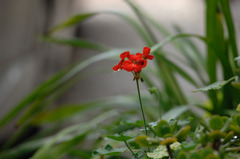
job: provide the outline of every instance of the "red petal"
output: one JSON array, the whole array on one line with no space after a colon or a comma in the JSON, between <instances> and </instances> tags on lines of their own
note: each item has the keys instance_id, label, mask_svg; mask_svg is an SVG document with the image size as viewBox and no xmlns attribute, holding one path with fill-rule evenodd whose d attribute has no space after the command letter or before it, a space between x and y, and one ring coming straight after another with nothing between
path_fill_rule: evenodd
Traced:
<instances>
[{"instance_id":1,"label":"red petal","mask_svg":"<svg viewBox=\"0 0 240 159\"><path fill-rule=\"evenodd\" d=\"M121 60L118 64L113 67L114 72L115 71L119 71L117 70L122 69L123 60Z\"/></svg>"},{"instance_id":2,"label":"red petal","mask_svg":"<svg viewBox=\"0 0 240 159\"><path fill-rule=\"evenodd\" d=\"M147 60L144 60L144 62L142 66L142 68L146 67L147 63Z\"/></svg>"},{"instance_id":3,"label":"red petal","mask_svg":"<svg viewBox=\"0 0 240 159\"><path fill-rule=\"evenodd\" d=\"M132 72L134 69L134 63L133 63L129 60L127 60L123 62L123 69L129 72Z\"/></svg>"},{"instance_id":4,"label":"red petal","mask_svg":"<svg viewBox=\"0 0 240 159\"><path fill-rule=\"evenodd\" d=\"M150 54L150 50L152 50L148 47L144 47L143 50L143 54L146 56Z\"/></svg>"},{"instance_id":5,"label":"red petal","mask_svg":"<svg viewBox=\"0 0 240 159\"><path fill-rule=\"evenodd\" d=\"M113 69L114 71L118 71L119 69L118 65L114 66Z\"/></svg>"},{"instance_id":6,"label":"red petal","mask_svg":"<svg viewBox=\"0 0 240 159\"><path fill-rule=\"evenodd\" d=\"M120 58L123 60L131 54L129 53L131 52L128 51L124 52L120 54Z\"/></svg>"},{"instance_id":7,"label":"red petal","mask_svg":"<svg viewBox=\"0 0 240 159\"><path fill-rule=\"evenodd\" d=\"M148 55L148 57L147 55L145 59L147 59L151 60L155 57L152 55Z\"/></svg>"}]
</instances>

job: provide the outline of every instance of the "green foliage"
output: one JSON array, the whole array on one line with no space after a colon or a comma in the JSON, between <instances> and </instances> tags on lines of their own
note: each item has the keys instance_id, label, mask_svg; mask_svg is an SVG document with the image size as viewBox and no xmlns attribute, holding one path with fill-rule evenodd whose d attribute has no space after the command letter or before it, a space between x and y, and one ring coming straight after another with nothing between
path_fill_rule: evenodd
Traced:
<instances>
[{"instance_id":1,"label":"green foliage","mask_svg":"<svg viewBox=\"0 0 240 159\"><path fill-rule=\"evenodd\" d=\"M228 80L226 81L219 81L212 84L208 86L201 88L198 89L192 92L205 91L207 91L221 89L222 87L230 82L236 78L237 77L233 77Z\"/></svg>"},{"instance_id":2,"label":"green foliage","mask_svg":"<svg viewBox=\"0 0 240 159\"><path fill-rule=\"evenodd\" d=\"M125 136L121 134L117 136L115 135L116 136L112 136L108 135L107 138L108 138L119 141L126 141L133 138L134 137Z\"/></svg>"},{"instance_id":3,"label":"green foliage","mask_svg":"<svg viewBox=\"0 0 240 159\"><path fill-rule=\"evenodd\" d=\"M110 145L106 145L104 148L100 148L96 150L93 151L93 155L95 156L96 155L110 155L117 156L125 151L126 151L127 148L114 148Z\"/></svg>"},{"instance_id":4,"label":"green foliage","mask_svg":"<svg viewBox=\"0 0 240 159\"><path fill-rule=\"evenodd\" d=\"M40 36L41 40L52 43L95 50L101 53L74 64L57 73L52 77L44 82L25 98L21 101L0 120L0 127L3 131L6 125L17 119L18 128L6 141L1 147L0 158L27 158L40 159L47 158L56 159L65 156L83 158L100 157L98 156L113 158L129 158L124 156L128 149L134 158L144 159L155 155L179 159L233 159L238 157L240 137L240 114L235 114L234 110L240 111L240 80L240 64L233 21L228 0L206 0L206 32L204 36L186 33L178 26L173 27L176 33L173 33L150 17L138 6L133 1L124 0L132 9L138 18L139 22L125 13L113 11L94 12L76 15L47 31L45 35ZM155 61L149 70L142 72L142 76L153 98L148 95L143 95L143 103L149 103L145 109L148 119L154 121L147 123L147 129L141 129L144 125L143 121L131 121L136 119L139 111L137 97L128 95L112 97L96 101L71 105L69 104L53 108L49 108L65 91L86 76L81 71L93 63L119 56L126 49L117 49L80 38L71 38L67 39L55 36L54 34L100 14L110 14L118 17L125 21L134 29L145 44L150 47ZM191 92L186 93L183 86L179 83L177 76L195 88L197 92L206 94L208 103L192 101L189 96ZM206 47L206 58L192 39L200 40ZM169 42L180 54L174 55L162 48ZM95 116L90 120L84 122L80 121L96 110L101 114ZM38 129L35 135L28 137L34 127ZM222 67L220 79L217 70L218 64ZM158 41L158 34L164 35L165 39ZM195 76L185 70L184 66L188 68ZM144 130L148 131L148 135L144 135ZM65 128L59 127L65 123ZM202 118L206 114L209 118ZM86 146L85 143L93 143ZM153 32L153 27L157 33Z\"/></svg>"}]
</instances>

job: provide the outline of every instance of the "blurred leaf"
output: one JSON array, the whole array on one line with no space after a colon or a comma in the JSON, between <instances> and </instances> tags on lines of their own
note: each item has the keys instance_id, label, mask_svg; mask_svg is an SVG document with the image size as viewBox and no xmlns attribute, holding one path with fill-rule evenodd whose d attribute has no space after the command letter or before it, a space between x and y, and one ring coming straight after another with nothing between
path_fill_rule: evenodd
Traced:
<instances>
[{"instance_id":1,"label":"blurred leaf","mask_svg":"<svg viewBox=\"0 0 240 159\"><path fill-rule=\"evenodd\" d=\"M88 135L87 132L83 134L81 134L78 136L74 136L71 140L63 142L59 144L54 147L51 148L51 152L49 153L50 152L41 155L41 157L42 159L44 158L49 159L47 158L52 159L57 159L61 158L61 156L65 155L67 153L76 145L77 145Z\"/></svg>"},{"instance_id":2,"label":"blurred leaf","mask_svg":"<svg viewBox=\"0 0 240 159\"><path fill-rule=\"evenodd\" d=\"M104 99L89 102L81 104L65 105L57 107L53 109L47 110L40 113L34 118L33 123L35 125L39 125L56 122L59 121L66 120L80 114L81 113L85 113L88 111L106 108L112 108L112 107L116 108L116 106L121 105L121 107L126 107L128 108L132 106L136 105L136 100L135 96L114 96L116 97L111 97ZM128 125L139 126L139 122L134 123L130 123L124 122L124 124Z\"/></svg>"},{"instance_id":3,"label":"blurred leaf","mask_svg":"<svg viewBox=\"0 0 240 159\"><path fill-rule=\"evenodd\" d=\"M228 80L226 81L219 81L212 84L208 86L200 88L192 92L206 91L220 89L225 85L229 83L231 81L235 79L237 77L233 77Z\"/></svg>"},{"instance_id":4,"label":"blurred leaf","mask_svg":"<svg viewBox=\"0 0 240 159\"><path fill-rule=\"evenodd\" d=\"M143 147L151 147L159 145L160 141L158 139L152 138L148 136L144 135L139 135L141 136L137 136L135 140L137 144L138 144Z\"/></svg>"},{"instance_id":5,"label":"blurred leaf","mask_svg":"<svg viewBox=\"0 0 240 159\"><path fill-rule=\"evenodd\" d=\"M132 26L132 27L138 34L142 39L143 41L147 43L148 46L151 46L151 42L147 34L146 34L144 29L132 18L126 14L122 13L123 12L111 11L106 11L102 13L105 13L119 16L121 18L126 21L126 22Z\"/></svg>"},{"instance_id":6,"label":"blurred leaf","mask_svg":"<svg viewBox=\"0 0 240 159\"><path fill-rule=\"evenodd\" d=\"M133 138L134 137L127 136L120 134L121 135L116 135L112 136L108 135L106 137L113 140L119 141L123 141L124 142L128 140Z\"/></svg>"},{"instance_id":7,"label":"blurred leaf","mask_svg":"<svg viewBox=\"0 0 240 159\"><path fill-rule=\"evenodd\" d=\"M233 122L234 123L240 127L240 114L236 114L232 116L232 120Z\"/></svg>"},{"instance_id":8,"label":"blurred leaf","mask_svg":"<svg viewBox=\"0 0 240 159\"><path fill-rule=\"evenodd\" d=\"M84 39L76 38L69 39L57 37L47 36L41 36L40 39L44 41L53 43L67 45L75 47L79 47L83 48L96 50L99 51L106 51L110 49L109 47L99 44L85 40Z\"/></svg>"},{"instance_id":9,"label":"blurred leaf","mask_svg":"<svg viewBox=\"0 0 240 159\"><path fill-rule=\"evenodd\" d=\"M157 76L161 75L162 80L165 88L166 88L166 92L170 97L170 93L174 101L173 103L175 104L182 105L186 104L187 102L185 98L185 96L175 76L174 75L174 70L166 64L160 56L161 55L155 54L156 58L156 63L158 67L158 73L156 74Z\"/></svg>"},{"instance_id":10,"label":"blurred leaf","mask_svg":"<svg viewBox=\"0 0 240 159\"><path fill-rule=\"evenodd\" d=\"M195 44L194 45L193 41L188 38L183 38L176 43L179 43L180 47L183 47L182 52L185 56L190 57L188 58L192 60L192 62L196 62L198 64L197 66L204 68L205 68L205 62L204 58L202 54ZM181 30L180 26L176 25L174 27L177 32L179 33L183 33L182 28Z\"/></svg>"},{"instance_id":11,"label":"blurred leaf","mask_svg":"<svg viewBox=\"0 0 240 159\"><path fill-rule=\"evenodd\" d=\"M77 149L75 150L71 150L67 153L72 157L87 158L91 158L92 154L92 152L90 151Z\"/></svg>"},{"instance_id":12,"label":"blurred leaf","mask_svg":"<svg viewBox=\"0 0 240 159\"><path fill-rule=\"evenodd\" d=\"M50 30L48 34L49 35L54 33L58 31L66 28L77 24L81 22L86 19L96 15L103 14L109 14L118 16L124 20L133 27L135 31L137 31L138 34L150 47L151 43L149 39L149 38L145 32L141 27L134 19L127 15L123 13L115 11L105 11L101 12L91 13L76 15L70 18L62 23L51 29Z\"/></svg>"},{"instance_id":13,"label":"blurred leaf","mask_svg":"<svg viewBox=\"0 0 240 159\"><path fill-rule=\"evenodd\" d=\"M175 119L181 115L185 112L189 110L189 106L178 106L172 109L166 113L164 114L162 118L166 120L170 121L170 119Z\"/></svg>"},{"instance_id":14,"label":"blurred leaf","mask_svg":"<svg viewBox=\"0 0 240 159\"><path fill-rule=\"evenodd\" d=\"M228 31L230 44L232 49L233 54L233 58L238 56L238 52L236 40L235 34L236 35L234 26L230 8L229 1L227 0L219 0L225 19Z\"/></svg>"},{"instance_id":15,"label":"blurred leaf","mask_svg":"<svg viewBox=\"0 0 240 159\"><path fill-rule=\"evenodd\" d=\"M50 30L48 33L48 34L52 34L56 32L66 28L77 24L97 14L98 13L88 13L84 14L76 15L72 17L60 24L56 26L51 29Z\"/></svg>"},{"instance_id":16,"label":"blurred leaf","mask_svg":"<svg viewBox=\"0 0 240 159\"><path fill-rule=\"evenodd\" d=\"M231 82L231 85L235 88L239 90L240 90L240 82Z\"/></svg>"},{"instance_id":17,"label":"blurred leaf","mask_svg":"<svg viewBox=\"0 0 240 159\"><path fill-rule=\"evenodd\" d=\"M211 129L215 130L219 130L222 129L223 125L224 127L224 123L220 116L215 115L211 117L209 121L209 125Z\"/></svg>"},{"instance_id":18,"label":"blurred leaf","mask_svg":"<svg viewBox=\"0 0 240 159\"><path fill-rule=\"evenodd\" d=\"M195 86L196 86L198 85L189 74L188 74L179 66L165 57L163 56L159 57L162 59L164 63L165 63L169 66L167 67L172 67L173 71L175 71L182 77L189 82Z\"/></svg>"},{"instance_id":19,"label":"blurred leaf","mask_svg":"<svg viewBox=\"0 0 240 159\"><path fill-rule=\"evenodd\" d=\"M113 148L112 146L108 145L106 145L105 148L100 148L96 150L93 151L93 154L94 156L99 155L110 155L117 156L122 153L126 151L128 149L126 148Z\"/></svg>"},{"instance_id":20,"label":"blurred leaf","mask_svg":"<svg viewBox=\"0 0 240 159\"><path fill-rule=\"evenodd\" d=\"M219 36L217 35L218 33L214 31L218 28L217 17L217 9L218 11L217 5L217 1L219 0L212 0L210 1L206 1L206 16L205 14L206 20L206 36L212 44L217 46ZM210 45L210 43L208 43L207 46L207 69L208 75L210 82L211 83L216 81L216 65L218 58L218 57L215 52L216 52ZM221 32L218 34L222 34L222 32Z\"/></svg>"},{"instance_id":21,"label":"blurred leaf","mask_svg":"<svg viewBox=\"0 0 240 159\"><path fill-rule=\"evenodd\" d=\"M76 75L83 69L91 64L101 60L109 58L117 55L122 51L118 50L109 50L111 51L104 52L95 56L89 58L80 62L69 68L63 70L58 73L48 80L44 82L30 94L20 102L3 117L0 121L0 128L4 126L5 124L11 120L28 106L36 100L40 98L45 98L50 94L56 91L62 84L67 82L68 81Z\"/></svg>"},{"instance_id":22,"label":"blurred leaf","mask_svg":"<svg viewBox=\"0 0 240 159\"><path fill-rule=\"evenodd\" d=\"M204 41L205 42L207 42L207 39L201 36L193 34L185 34L179 33L181 34L173 35L169 36L165 38L165 39L151 47L151 51L154 52L158 50L166 44L178 38L189 37L194 37Z\"/></svg>"},{"instance_id":23,"label":"blurred leaf","mask_svg":"<svg viewBox=\"0 0 240 159\"><path fill-rule=\"evenodd\" d=\"M196 146L198 144L193 141L191 141L189 142L185 141L183 142L182 142L181 146L183 150L187 150L188 151L193 150Z\"/></svg>"},{"instance_id":24,"label":"blurred leaf","mask_svg":"<svg viewBox=\"0 0 240 159\"><path fill-rule=\"evenodd\" d=\"M116 125L110 129L109 128L108 133L113 134L117 133L118 134L123 132L126 131L133 129L140 126L135 125L123 124L122 124L120 125Z\"/></svg>"},{"instance_id":25,"label":"blurred leaf","mask_svg":"<svg viewBox=\"0 0 240 159\"><path fill-rule=\"evenodd\" d=\"M180 151L177 156L177 159L188 159L188 156L186 152L182 151Z\"/></svg>"},{"instance_id":26,"label":"blurred leaf","mask_svg":"<svg viewBox=\"0 0 240 159\"><path fill-rule=\"evenodd\" d=\"M240 105L239 103L236 109L238 111L240 111Z\"/></svg>"},{"instance_id":27,"label":"blurred leaf","mask_svg":"<svg viewBox=\"0 0 240 159\"><path fill-rule=\"evenodd\" d=\"M10 148L1 152L0 153L0 158L14 159L19 158L22 156L27 155L25 154L30 154L37 150L38 148L47 143L55 137L53 136L49 136L51 137L44 137L36 139L29 141L27 141L12 148ZM70 140L70 139L74 137L74 134L69 134L67 135L66 135L57 141L57 142L61 143L66 141L66 142Z\"/></svg>"},{"instance_id":28,"label":"blurred leaf","mask_svg":"<svg viewBox=\"0 0 240 159\"><path fill-rule=\"evenodd\" d=\"M146 23L144 14L142 13L142 9L138 8L140 7L135 5L137 4L135 4L131 1L129 0L125 0L126 3L130 6L137 16L141 23L144 28L144 29L149 37L149 38L151 42L152 43L148 43L149 45L150 46L151 46L156 43L157 43L157 40L154 33L152 31L148 24L149 23Z\"/></svg>"},{"instance_id":29,"label":"blurred leaf","mask_svg":"<svg viewBox=\"0 0 240 159\"><path fill-rule=\"evenodd\" d=\"M65 119L72 116L80 111L84 110L85 108L86 107L76 106L63 106L50 110L48 110L44 112L40 113L35 117L33 121L32 121L34 125L39 125L43 124L50 123Z\"/></svg>"},{"instance_id":30,"label":"blurred leaf","mask_svg":"<svg viewBox=\"0 0 240 159\"><path fill-rule=\"evenodd\" d=\"M177 141L182 141L187 137L189 132L191 128L190 126L186 126L186 127L180 129L177 133L176 135L175 133L175 137L179 140Z\"/></svg>"},{"instance_id":31,"label":"blurred leaf","mask_svg":"<svg viewBox=\"0 0 240 159\"><path fill-rule=\"evenodd\" d=\"M158 121L160 122L157 122L156 128L155 126L154 129L156 133L159 137L163 137L168 134L171 133L171 129L167 121L163 120Z\"/></svg>"},{"instance_id":32,"label":"blurred leaf","mask_svg":"<svg viewBox=\"0 0 240 159\"><path fill-rule=\"evenodd\" d=\"M189 157L189 159L202 159L201 155L198 151L194 151L193 153L192 151Z\"/></svg>"},{"instance_id":33,"label":"blurred leaf","mask_svg":"<svg viewBox=\"0 0 240 159\"><path fill-rule=\"evenodd\" d=\"M58 152L60 148L61 150L61 156L62 155L68 152L70 150L62 148L68 145L71 147L75 144L74 140L72 143L70 140L77 137L77 138L83 134L86 133L91 130L94 130L97 124L98 124L109 118L117 115L117 112L113 110L104 113L98 116L92 120L86 123L77 124L64 129L58 133L50 140L45 144L33 155L32 159L39 159L48 158L55 159L55 155L52 154L52 150ZM67 135L74 133L73 137L69 139L70 142L67 143L66 141L60 145L54 146L56 143ZM59 156L57 153L56 155L56 159L60 157ZM52 149L51 150L51 151L48 150Z\"/></svg>"}]
</instances>

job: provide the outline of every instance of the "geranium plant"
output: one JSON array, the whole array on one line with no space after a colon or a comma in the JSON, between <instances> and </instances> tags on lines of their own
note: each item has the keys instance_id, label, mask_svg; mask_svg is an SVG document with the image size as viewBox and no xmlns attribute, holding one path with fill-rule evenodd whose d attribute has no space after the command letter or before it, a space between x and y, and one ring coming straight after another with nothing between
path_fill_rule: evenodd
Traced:
<instances>
[{"instance_id":1,"label":"geranium plant","mask_svg":"<svg viewBox=\"0 0 240 159\"><path fill-rule=\"evenodd\" d=\"M17 127L14 133L4 140L0 150L0 158L7 159L25 158L40 159L57 159L65 156L69 158L118 159L134 158L141 159L151 158L156 159L174 159L238 159L240 150L240 117L239 113L240 107L240 60L238 53L236 35L230 7L228 0L206 0L206 33L202 36L194 34L183 33L182 29L178 26L173 27L174 33L150 17L138 6L130 0L125 0L137 16L141 25L135 19L125 13L113 11L95 12L75 15L62 23L48 30L39 38L47 42L100 51L100 53L87 59L83 60L64 69L42 84L21 101L0 120L0 127L3 131L5 126L15 120ZM78 73L91 64L103 60L119 57L120 53L120 62L112 68L109 66L109 72L123 70L133 73L133 79L137 86L137 95L126 94L90 102L63 105L51 107L57 99L61 97L64 92L86 75ZM79 38L63 38L53 35L58 31L78 24L100 14L110 14L120 17L133 27L145 44L142 52L131 54L132 50L115 48ZM163 45L170 43L178 52L177 56L163 49ZM207 47L206 51L201 51L191 38L199 39ZM150 93L140 94L139 81L144 81L144 85L149 88ZM193 92L203 93L207 97L203 100L192 99ZM193 87L193 91L185 91L185 87L179 83L179 78ZM152 66L147 68L148 60L152 60ZM142 117L138 117L139 109L139 102ZM165 39L159 39L158 33L162 35ZM193 74L185 70L183 66L187 67ZM92 119L86 120L90 113ZM147 104L143 110L143 102ZM64 123L66 127L59 127ZM220 65L222 69L216 69ZM153 27L156 32L151 31Z\"/></svg>"}]
</instances>

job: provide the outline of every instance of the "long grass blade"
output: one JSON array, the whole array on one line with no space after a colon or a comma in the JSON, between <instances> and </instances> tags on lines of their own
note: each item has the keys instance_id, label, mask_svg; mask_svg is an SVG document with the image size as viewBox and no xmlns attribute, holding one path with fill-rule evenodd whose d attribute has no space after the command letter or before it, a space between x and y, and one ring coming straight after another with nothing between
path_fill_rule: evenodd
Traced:
<instances>
[{"instance_id":1,"label":"long grass blade","mask_svg":"<svg viewBox=\"0 0 240 159\"><path fill-rule=\"evenodd\" d=\"M111 110L100 115L92 120L88 122L83 124L83 123L71 126L59 132L54 138L49 141L44 145L36 152L32 158L33 159L37 159L48 158L53 155L51 155L51 151L48 150L51 149L52 149L57 142L58 141L62 138L69 134L73 133L76 135L74 135L75 137L85 133L91 130L94 130L94 127L98 124L111 117L113 117L117 115L117 112L113 110ZM60 154L64 154L68 149L66 150L62 150L64 151Z\"/></svg>"},{"instance_id":2,"label":"long grass blade","mask_svg":"<svg viewBox=\"0 0 240 159\"><path fill-rule=\"evenodd\" d=\"M79 47L89 49L100 51L105 51L110 50L110 48L106 46L96 43L88 41L83 39L77 38L73 38L69 39L56 37L48 36L41 36L40 39L47 42L59 44L63 45L67 45L75 47Z\"/></svg>"},{"instance_id":3,"label":"long grass blade","mask_svg":"<svg viewBox=\"0 0 240 159\"><path fill-rule=\"evenodd\" d=\"M98 13L88 13L84 14L76 15L72 17L60 24L54 27L47 32L48 35L53 34L56 32L69 27L72 26L73 26L93 16L97 14Z\"/></svg>"},{"instance_id":4,"label":"long grass blade","mask_svg":"<svg viewBox=\"0 0 240 159\"><path fill-rule=\"evenodd\" d=\"M233 58L237 57L238 56L238 52L236 40L236 36L234 35L236 35L233 21L231 12L229 2L228 0L219 0L220 2L220 6L221 4L222 11L224 15L228 31L229 39L233 54Z\"/></svg>"}]
</instances>

